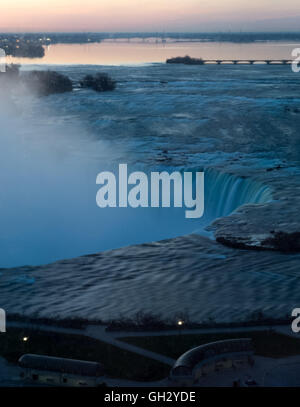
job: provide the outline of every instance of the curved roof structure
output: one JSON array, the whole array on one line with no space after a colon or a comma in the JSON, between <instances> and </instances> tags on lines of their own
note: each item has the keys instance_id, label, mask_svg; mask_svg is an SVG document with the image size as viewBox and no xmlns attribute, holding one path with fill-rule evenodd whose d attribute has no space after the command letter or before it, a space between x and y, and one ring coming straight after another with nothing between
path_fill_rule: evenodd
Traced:
<instances>
[{"instance_id":1,"label":"curved roof structure","mask_svg":"<svg viewBox=\"0 0 300 407\"><path fill-rule=\"evenodd\" d=\"M192 369L202 362L205 363L206 360L214 358L215 359L223 357L228 354L232 354L236 353L243 354L252 354L254 351L252 340L249 338L242 338L240 339L233 339L214 342L202 345L198 347L192 349L188 351L179 357L175 363L172 369L172 373L185 374L183 375L192 374Z\"/></svg>"},{"instance_id":2,"label":"curved roof structure","mask_svg":"<svg viewBox=\"0 0 300 407\"><path fill-rule=\"evenodd\" d=\"M95 362L77 360L55 357L40 355L30 354L26 354L21 356L19 360L19 365L24 368L35 369L45 371L52 371L62 373L67 373L77 375L95 377L103 376L104 372L104 368L102 364Z\"/></svg>"}]
</instances>

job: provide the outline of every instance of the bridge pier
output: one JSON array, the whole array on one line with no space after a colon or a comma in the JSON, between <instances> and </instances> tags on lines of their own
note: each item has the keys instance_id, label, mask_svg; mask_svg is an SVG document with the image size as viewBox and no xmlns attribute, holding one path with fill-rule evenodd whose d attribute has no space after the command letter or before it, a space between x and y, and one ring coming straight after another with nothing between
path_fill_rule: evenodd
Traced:
<instances>
[{"instance_id":1,"label":"bridge pier","mask_svg":"<svg viewBox=\"0 0 300 407\"><path fill-rule=\"evenodd\" d=\"M236 64L245 65L247 64L252 65L256 63L257 63L269 65L271 64L276 65L274 64L281 65L287 65L292 63L292 60L284 60L286 59L279 60L273 59L275 60L265 60L261 59L253 60L239 59L241 60L225 59L221 60L207 59L199 59L203 62L197 64L199 64L199 65L203 64L207 65L208 64L215 64L219 65L223 64L227 64L238 65Z\"/></svg>"}]
</instances>

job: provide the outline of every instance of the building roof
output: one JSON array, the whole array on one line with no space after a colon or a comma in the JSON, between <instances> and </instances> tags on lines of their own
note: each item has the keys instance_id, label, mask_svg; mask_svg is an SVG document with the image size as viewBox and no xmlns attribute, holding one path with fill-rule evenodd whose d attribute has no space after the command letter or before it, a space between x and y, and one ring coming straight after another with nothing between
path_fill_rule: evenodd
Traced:
<instances>
[{"instance_id":1,"label":"building roof","mask_svg":"<svg viewBox=\"0 0 300 407\"><path fill-rule=\"evenodd\" d=\"M45 371L52 371L61 373L65 373L84 376L96 377L103 376L104 372L104 368L103 365L97 362L84 361L80 360L70 359L40 355L30 354L26 354L21 356L19 360L19 365L24 368L27 368Z\"/></svg>"},{"instance_id":2,"label":"building roof","mask_svg":"<svg viewBox=\"0 0 300 407\"><path fill-rule=\"evenodd\" d=\"M191 374L194 367L206 359L222 357L222 355L228 354L241 353L247 353L251 354L254 350L253 345L251 338L242 338L240 339L233 339L214 342L208 343L192 349L188 351L179 357L172 368L172 372L177 370L186 374Z\"/></svg>"}]
</instances>

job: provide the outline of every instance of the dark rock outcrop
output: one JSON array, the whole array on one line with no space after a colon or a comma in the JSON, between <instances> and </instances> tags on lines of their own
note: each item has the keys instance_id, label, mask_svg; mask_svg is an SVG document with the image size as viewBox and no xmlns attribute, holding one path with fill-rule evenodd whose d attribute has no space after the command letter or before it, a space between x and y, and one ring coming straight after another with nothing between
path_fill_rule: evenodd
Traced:
<instances>
[{"instance_id":1,"label":"dark rock outcrop","mask_svg":"<svg viewBox=\"0 0 300 407\"><path fill-rule=\"evenodd\" d=\"M86 75L80 82L80 86L83 88L90 88L97 92L112 91L116 88L116 81L111 78L108 74L104 73L98 73L94 75Z\"/></svg>"},{"instance_id":2,"label":"dark rock outcrop","mask_svg":"<svg viewBox=\"0 0 300 407\"><path fill-rule=\"evenodd\" d=\"M287 233L285 232L280 231L278 232L273 232L271 237L269 237L262 242L263 245L271 246L272 247L276 250L278 250L284 252L299 252L300 250L300 232Z\"/></svg>"},{"instance_id":3,"label":"dark rock outcrop","mask_svg":"<svg viewBox=\"0 0 300 407\"><path fill-rule=\"evenodd\" d=\"M222 244L226 246L238 249L257 250L259 251L264 250L272 250L279 251L285 253L296 253L300 252L300 232L288 233L279 231L273 234L275 235L255 235L250 238L237 237L219 236L216 238L217 242Z\"/></svg>"},{"instance_id":4,"label":"dark rock outcrop","mask_svg":"<svg viewBox=\"0 0 300 407\"><path fill-rule=\"evenodd\" d=\"M47 96L52 94L63 93L72 91L73 87L72 82L68 77L62 74L58 73L54 71L31 71L31 72L24 74L22 80L24 84L28 87L30 91L40 96Z\"/></svg>"}]
</instances>

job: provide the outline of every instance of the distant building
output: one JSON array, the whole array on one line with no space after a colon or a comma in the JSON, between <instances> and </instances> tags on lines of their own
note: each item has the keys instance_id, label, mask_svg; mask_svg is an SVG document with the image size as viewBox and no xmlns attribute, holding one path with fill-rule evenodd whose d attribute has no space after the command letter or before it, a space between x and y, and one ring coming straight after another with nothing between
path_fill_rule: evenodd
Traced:
<instances>
[{"instance_id":1,"label":"distant building","mask_svg":"<svg viewBox=\"0 0 300 407\"><path fill-rule=\"evenodd\" d=\"M77 360L39 355L29 354L25 354L19 358L19 364L22 369L21 376L24 380L41 385L88 387L95 387L103 384L104 374L104 368L102 364L95 362Z\"/></svg>"},{"instance_id":2,"label":"distant building","mask_svg":"<svg viewBox=\"0 0 300 407\"><path fill-rule=\"evenodd\" d=\"M170 378L175 384L183 386L189 386L198 382L200 378L213 372L231 368L235 369L253 363L254 347L251 339L247 338L227 340L209 343L189 350L178 358L170 372Z\"/></svg>"}]
</instances>

